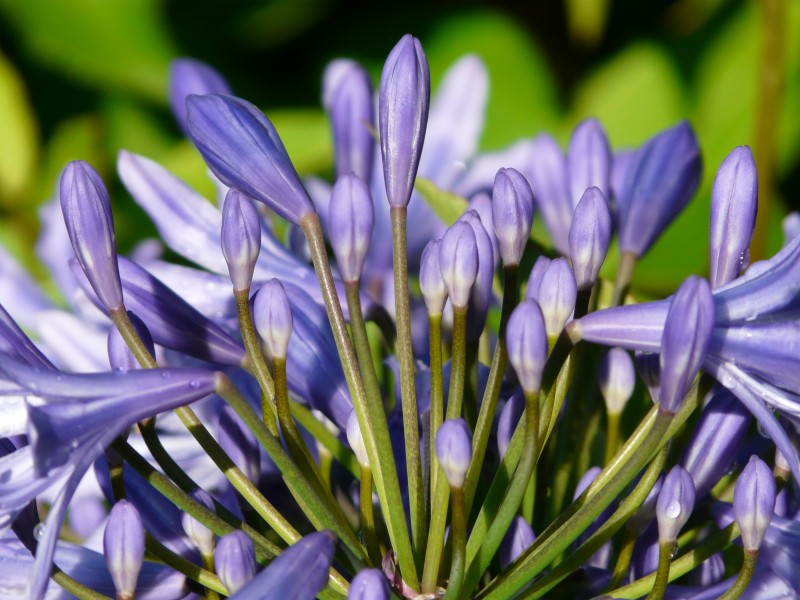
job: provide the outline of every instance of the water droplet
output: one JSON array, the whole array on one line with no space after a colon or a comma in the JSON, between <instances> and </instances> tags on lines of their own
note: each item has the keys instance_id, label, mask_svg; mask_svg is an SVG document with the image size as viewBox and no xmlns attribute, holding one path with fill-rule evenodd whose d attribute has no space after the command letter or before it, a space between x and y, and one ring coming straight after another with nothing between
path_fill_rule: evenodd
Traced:
<instances>
[{"instance_id":1,"label":"water droplet","mask_svg":"<svg viewBox=\"0 0 800 600\"><path fill-rule=\"evenodd\" d=\"M677 500L673 500L675 501L670 502L667 507L665 511L666 516L671 519L676 519L680 516L681 512L681 508L680 504Z\"/></svg>"},{"instance_id":2,"label":"water droplet","mask_svg":"<svg viewBox=\"0 0 800 600\"><path fill-rule=\"evenodd\" d=\"M161 373L161 378L163 379L167 379L169 377L169 373L165 371Z\"/></svg>"},{"instance_id":3,"label":"water droplet","mask_svg":"<svg viewBox=\"0 0 800 600\"><path fill-rule=\"evenodd\" d=\"M200 386L200 382L196 380L191 380L189 386L194 389L198 389Z\"/></svg>"},{"instance_id":4,"label":"water droplet","mask_svg":"<svg viewBox=\"0 0 800 600\"><path fill-rule=\"evenodd\" d=\"M39 523L33 527L33 535L36 540L41 541L44 536L45 531L46 527L44 523Z\"/></svg>"},{"instance_id":5,"label":"water droplet","mask_svg":"<svg viewBox=\"0 0 800 600\"><path fill-rule=\"evenodd\" d=\"M60 382L63 381L63 375L59 375L61 374L57 375L56 380Z\"/></svg>"},{"instance_id":6,"label":"water droplet","mask_svg":"<svg viewBox=\"0 0 800 600\"><path fill-rule=\"evenodd\" d=\"M78 448L79 444L78 440L73 440L70 445L73 449L74 449Z\"/></svg>"},{"instance_id":7,"label":"water droplet","mask_svg":"<svg viewBox=\"0 0 800 600\"><path fill-rule=\"evenodd\" d=\"M671 559L674 559L677 555L679 551L679 548L677 544L675 544L671 552Z\"/></svg>"},{"instance_id":8,"label":"water droplet","mask_svg":"<svg viewBox=\"0 0 800 600\"><path fill-rule=\"evenodd\" d=\"M730 376L726 376L728 377L724 377L721 383L728 389L731 390L736 388L736 381Z\"/></svg>"}]
</instances>

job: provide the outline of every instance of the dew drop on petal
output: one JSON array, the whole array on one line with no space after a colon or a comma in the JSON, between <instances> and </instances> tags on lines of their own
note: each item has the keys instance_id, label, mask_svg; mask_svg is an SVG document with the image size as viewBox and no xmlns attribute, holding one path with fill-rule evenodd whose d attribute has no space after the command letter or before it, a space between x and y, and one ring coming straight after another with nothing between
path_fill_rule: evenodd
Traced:
<instances>
[{"instance_id":1,"label":"dew drop on petal","mask_svg":"<svg viewBox=\"0 0 800 600\"><path fill-rule=\"evenodd\" d=\"M45 531L46 527L44 523L39 523L33 527L33 535L35 539L40 541L44 536Z\"/></svg>"},{"instance_id":2,"label":"dew drop on petal","mask_svg":"<svg viewBox=\"0 0 800 600\"><path fill-rule=\"evenodd\" d=\"M676 519L680 516L681 512L681 508L680 504L677 500L669 503L666 509L665 513L668 518L672 519Z\"/></svg>"}]
</instances>

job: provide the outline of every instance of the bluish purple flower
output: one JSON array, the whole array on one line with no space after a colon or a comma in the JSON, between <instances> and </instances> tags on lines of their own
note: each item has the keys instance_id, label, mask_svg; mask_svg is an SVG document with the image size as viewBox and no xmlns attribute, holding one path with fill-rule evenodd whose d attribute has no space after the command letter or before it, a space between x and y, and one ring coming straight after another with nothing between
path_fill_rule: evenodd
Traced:
<instances>
[{"instance_id":1,"label":"bluish purple flower","mask_svg":"<svg viewBox=\"0 0 800 600\"><path fill-rule=\"evenodd\" d=\"M223 406L219 417L218 428L218 440L220 445L233 462L253 483L258 484L261 472L261 454L260 447L254 434L242 421L229 406Z\"/></svg>"},{"instance_id":2,"label":"bluish purple flower","mask_svg":"<svg viewBox=\"0 0 800 600\"><path fill-rule=\"evenodd\" d=\"M753 455L737 480L734 490L733 505L734 517L740 528L743 546L746 551L755 551L759 549L767 529L774 514L776 494L776 486L772 471L761 459Z\"/></svg>"},{"instance_id":3,"label":"bluish purple flower","mask_svg":"<svg viewBox=\"0 0 800 600\"><path fill-rule=\"evenodd\" d=\"M356 413L353 410L347 420L345 432L349 444L357 460L362 467L369 467L369 461L365 443L361 432Z\"/></svg>"},{"instance_id":4,"label":"bluish purple flower","mask_svg":"<svg viewBox=\"0 0 800 600\"><path fill-rule=\"evenodd\" d=\"M253 278L253 274L258 256L260 252L261 230L260 218L254 206L249 198L235 189L231 189L226 196L223 207L222 216L221 242L222 252L227 264L234 291L239 292L249 290Z\"/></svg>"},{"instance_id":5,"label":"bluish purple flower","mask_svg":"<svg viewBox=\"0 0 800 600\"><path fill-rule=\"evenodd\" d=\"M570 141L567 156L567 179L569 191L569 197L574 211L587 190L593 187L597 188L604 197L608 197L610 192L610 179L612 160L612 156L606 133L598 120L591 118L585 120L578 125L573 132Z\"/></svg>"},{"instance_id":6,"label":"bluish purple flower","mask_svg":"<svg viewBox=\"0 0 800 600\"><path fill-rule=\"evenodd\" d=\"M492 197L492 220L495 233L499 244L501 257L505 266L518 265L530 235L530 231L533 219L533 195L529 184L522 174L513 169L502 169L496 174Z\"/></svg>"},{"instance_id":7,"label":"bluish purple flower","mask_svg":"<svg viewBox=\"0 0 800 600\"><path fill-rule=\"evenodd\" d=\"M606 199L598 187L591 187L585 191L575 210L569 232L569 254L578 290L582 291L591 289L597 279L601 266L605 260L610 242L612 225L610 213Z\"/></svg>"},{"instance_id":8,"label":"bluish purple flower","mask_svg":"<svg viewBox=\"0 0 800 600\"><path fill-rule=\"evenodd\" d=\"M526 299L538 300L540 286L543 276L548 269L552 261L553 260L543 255L537 258L529 275L525 295Z\"/></svg>"},{"instance_id":9,"label":"bluish purple flower","mask_svg":"<svg viewBox=\"0 0 800 600\"><path fill-rule=\"evenodd\" d=\"M621 348L612 348L605 356L600 366L599 385L609 413L620 414L632 395L635 387L636 381L634 366L629 354Z\"/></svg>"},{"instance_id":10,"label":"bluish purple flower","mask_svg":"<svg viewBox=\"0 0 800 600\"><path fill-rule=\"evenodd\" d=\"M665 478L659 494L656 506L656 515L658 526L660 543L675 542L680 531L689 519L695 504L695 488L691 477L681 466L675 466L669 472Z\"/></svg>"},{"instance_id":11,"label":"bluish purple flower","mask_svg":"<svg viewBox=\"0 0 800 600\"><path fill-rule=\"evenodd\" d=\"M567 188L567 176L566 159L558 143L548 134L541 134L533 140L533 160L530 181L534 196L537 214L541 215L554 246L561 254L566 255L569 250L569 231L574 210Z\"/></svg>"},{"instance_id":12,"label":"bluish purple flower","mask_svg":"<svg viewBox=\"0 0 800 600\"><path fill-rule=\"evenodd\" d=\"M186 100L188 96L193 95L214 94L231 95L231 90L228 84L221 74L209 65L198 60L190 58L180 58L172 61L170 65L169 90L169 97L170 107L174 116L184 133L188 135Z\"/></svg>"},{"instance_id":13,"label":"bluish purple flower","mask_svg":"<svg viewBox=\"0 0 800 600\"><path fill-rule=\"evenodd\" d=\"M497 444L500 457L504 457L522 415L524 408L524 394L522 390L518 388L510 398L504 404L499 417L497 425Z\"/></svg>"},{"instance_id":14,"label":"bluish purple flower","mask_svg":"<svg viewBox=\"0 0 800 600\"><path fill-rule=\"evenodd\" d=\"M118 370L125 371L139 369L140 365L122 336L118 329L115 327L109 330L107 347L110 366L114 370ZM151 356L155 356L155 350L153 340L151 335L145 324L133 313L128 310L128 316L137 334L142 342L149 352Z\"/></svg>"},{"instance_id":15,"label":"bluish purple flower","mask_svg":"<svg viewBox=\"0 0 800 600\"><path fill-rule=\"evenodd\" d=\"M264 284L255 295L253 302L253 322L271 358L282 359L286 358L293 328L293 316L289 301L283 286L279 280L273 279Z\"/></svg>"},{"instance_id":16,"label":"bluish purple flower","mask_svg":"<svg viewBox=\"0 0 800 600\"><path fill-rule=\"evenodd\" d=\"M478 269L474 284L471 291L468 308L467 325L467 339L469 343L477 342L483 332L486 319L493 297L492 289L496 265L492 242L489 234L483 225L476 211L469 210L460 217L459 221L465 222L471 226L475 235L478 259Z\"/></svg>"},{"instance_id":17,"label":"bluish purple flower","mask_svg":"<svg viewBox=\"0 0 800 600\"><path fill-rule=\"evenodd\" d=\"M716 288L733 281L746 266L749 261L749 246L755 225L758 202L758 182L755 161L748 146L742 146L734 149L723 162L717 172L712 190L710 224L710 251L709 276L712 287Z\"/></svg>"},{"instance_id":18,"label":"bluish purple flower","mask_svg":"<svg viewBox=\"0 0 800 600\"><path fill-rule=\"evenodd\" d=\"M548 347L544 318L538 304L532 300L524 300L512 313L507 326L507 345L509 361L513 367L523 389L527 393L537 393L541 383L541 377L547 357Z\"/></svg>"},{"instance_id":19,"label":"bluish purple flower","mask_svg":"<svg viewBox=\"0 0 800 600\"><path fill-rule=\"evenodd\" d=\"M215 569L220 579L229 591L233 595L253 578L256 573L255 550L252 540L242 530L236 530L221 537L216 546L214 558Z\"/></svg>"},{"instance_id":20,"label":"bluish purple flower","mask_svg":"<svg viewBox=\"0 0 800 600\"><path fill-rule=\"evenodd\" d=\"M548 264L546 269L542 272L536 299L540 306L544 317L548 337L558 336L573 314L577 295L577 288L574 274L566 258L557 258Z\"/></svg>"},{"instance_id":21,"label":"bluish purple flower","mask_svg":"<svg viewBox=\"0 0 800 600\"><path fill-rule=\"evenodd\" d=\"M143 564L145 550L144 543L145 532L139 513L134 506L125 500L120 500L111 509L105 529L103 540L104 554L107 566L115 585L118 599L123 600L132 600L136 588L137 580Z\"/></svg>"},{"instance_id":22,"label":"bluish purple flower","mask_svg":"<svg viewBox=\"0 0 800 600\"><path fill-rule=\"evenodd\" d=\"M426 132L430 98L430 77L427 61L419 41L407 33L390 52L384 66L381 79L379 101L379 124L384 176L389 204L394 207L404 207L408 205L414 185Z\"/></svg>"},{"instance_id":23,"label":"bluish purple flower","mask_svg":"<svg viewBox=\"0 0 800 600\"><path fill-rule=\"evenodd\" d=\"M500 568L504 569L535 541L536 537L534 531L523 517L516 515L506 533L499 550Z\"/></svg>"},{"instance_id":24,"label":"bluish purple flower","mask_svg":"<svg viewBox=\"0 0 800 600\"><path fill-rule=\"evenodd\" d=\"M374 125L374 115L372 85L368 74L364 68L353 61L340 59L329 64L325 71L323 79L323 104L330 116L333 136L335 171L337 178L353 173L363 181L370 181L375 144L371 129Z\"/></svg>"},{"instance_id":25,"label":"bluish purple flower","mask_svg":"<svg viewBox=\"0 0 800 600\"><path fill-rule=\"evenodd\" d=\"M212 172L226 185L239 189L249 196L264 203L285 219L295 224L299 223L303 216L316 211L273 125L261 111L250 103L236 97L209 94L203 96L191 95L187 100L189 133Z\"/></svg>"},{"instance_id":26,"label":"bluish purple flower","mask_svg":"<svg viewBox=\"0 0 800 600\"><path fill-rule=\"evenodd\" d=\"M450 486L457 488L463 487L466 475L472 456L472 435L466 421L460 419L449 419L443 422L436 434L435 445L436 456Z\"/></svg>"},{"instance_id":27,"label":"bluish purple flower","mask_svg":"<svg viewBox=\"0 0 800 600\"><path fill-rule=\"evenodd\" d=\"M367 185L355 174L349 173L338 177L332 191L328 225L329 237L342 278L346 282L356 282L360 279L364 263L370 248L374 223L374 204Z\"/></svg>"},{"instance_id":28,"label":"bluish purple flower","mask_svg":"<svg viewBox=\"0 0 800 600\"><path fill-rule=\"evenodd\" d=\"M348 594L348 600L388 600L391 598L387 580L381 570L377 569L365 569L358 572L351 582Z\"/></svg>"},{"instance_id":29,"label":"bluish purple flower","mask_svg":"<svg viewBox=\"0 0 800 600\"><path fill-rule=\"evenodd\" d=\"M641 257L646 253L658 237L688 203L698 186L701 173L701 161L697 140L689 124L683 122L649 139L637 152L626 183L626 195L618 200L619 236L620 250Z\"/></svg>"},{"instance_id":30,"label":"bluish purple flower","mask_svg":"<svg viewBox=\"0 0 800 600\"><path fill-rule=\"evenodd\" d=\"M181 519L183 528L186 534L198 548L202 556L207 557L213 556L215 544L215 535L208 527L187 513L183 513ZM191 494L192 499L203 506L210 511L215 511L212 497L205 491L197 487Z\"/></svg>"},{"instance_id":31,"label":"bluish purple flower","mask_svg":"<svg viewBox=\"0 0 800 600\"><path fill-rule=\"evenodd\" d=\"M103 182L94 169L83 161L72 161L62 172L60 183L60 200L66 226L77 259L91 286L106 311L118 310L123 305L123 297L117 258L114 226L109 197Z\"/></svg>"},{"instance_id":32,"label":"bluish purple flower","mask_svg":"<svg viewBox=\"0 0 800 600\"><path fill-rule=\"evenodd\" d=\"M457 221L446 231L439 247L439 264L443 280L447 288L449 298L456 308L466 308L470 298L470 293L478 275L479 265L479 260L476 236L471 225L463 221Z\"/></svg>"},{"instance_id":33,"label":"bluish purple flower","mask_svg":"<svg viewBox=\"0 0 800 600\"><path fill-rule=\"evenodd\" d=\"M237 592L236 600L286 600L290 598L298 600L312 600L326 586L335 548L335 537L329 530L309 534L285 550L259 574Z\"/></svg>"},{"instance_id":34,"label":"bluish purple flower","mask_svg":"<svg viewBox=\"0 0 800 600\"><path fill-rule=\"evenodd\" d=\"M447 289L444 282L440 268L439 257L441 240L431 240L423 251L421 262L419 279L421 291L424 298L429 315L441 315L444 308L447 297Z\"/></svg>"}]
</instances>

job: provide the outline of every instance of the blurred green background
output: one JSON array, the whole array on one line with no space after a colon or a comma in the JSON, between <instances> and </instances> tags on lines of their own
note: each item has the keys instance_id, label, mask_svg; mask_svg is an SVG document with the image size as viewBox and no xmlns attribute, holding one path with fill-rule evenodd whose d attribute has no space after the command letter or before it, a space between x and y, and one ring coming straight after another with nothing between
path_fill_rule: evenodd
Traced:
<instances>
[{"instance_id":1,"label":"blurred green background","mask_svg":"<svg viewBox=\"0 0 800 600\"><path fill-rule=\"evenodd\" d=\"M765 184L759 220L765 234L761 255L780 245L779 219L800 202L800 1L790 0L739 1L691 0L642 2L638 0L574 0L530 2L367 1L283 0L193 1L165 0L0 0L0 241L34 272L38 268L30 250L37 231L36 208L53 195L55 179L66 161L78 158L90 161L110 184L122 249L154 230L120 187L113 170L118 149L125 148L154 158L209 196L213 193L200 160L172 120L166 105L167 66L174 56L194 56L220 69L237 93L262 107L275 122L300 173L330 175L332 162L328 123L319 105L321 73L329 60L342 56L358 59L377 77L387 53L404 32L420 37L430 62L434 86L449 63L466 52L482 56L490 73L491 91L482 149L495 149L547 129L565 143L573 126L584 117L594 115L603 120L615 148L639 144L649 135L686 117L695 127L703 149L704 177L698 196L637 270L637 284L655 293L671 289L690 272L706 272L708 198L715 169L734 145L754 144Z\"/></svg>"}]
</instances>

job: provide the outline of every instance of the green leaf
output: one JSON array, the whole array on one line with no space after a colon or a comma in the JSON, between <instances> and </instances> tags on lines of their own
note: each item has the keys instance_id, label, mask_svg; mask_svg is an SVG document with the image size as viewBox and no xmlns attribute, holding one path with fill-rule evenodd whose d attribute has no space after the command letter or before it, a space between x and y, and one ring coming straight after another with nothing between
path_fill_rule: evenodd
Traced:
<instances>
[{"instance_id":1,"label":"green leaf","mask_svg":"<svg viewBox=\"0 0 800 600\"><path fill-rule=\"evenodd\" d=\"M607 62L582 81L575 94L569 121L570 129L582 119L592 116L598 117L605 127L615 147L637 145L653 134L676 123L685 115L684 102L678 72L666 52L658 46L647 43L640 43L628 47L615 55Z\"/></svg>"},{"instance_id":2,"label":"green leaf","mask_svg":"<svg viewBox=\"0 0 800 600\"><path fill-rule=\"evenodd\" d=\"M415 188L437 216L448 226L453 224L468 208L468 203L466 199L455 194L440 189L432 182L428 179L422 178L417 178L415 184Z\"/></svg>"},{"instance_id":3,"label":"green leaf","mask_svg":"<svg viewBox=\"0 0 800 600\"><path fill-rule=\"evenodd\" d=\"M38 136L37 125L28 100L24 85L13 65L0 53L0 131L2 131L2 143L0 143L0 204L6 208L26 200L26 195L36 164L38 149Z\"/></svg>"},{"instance_id":4,"label":"green leaf","mask_svg":"<svg viewBox=\"0 0 800 600\"><path fill-rule=\"evenodd\" d=\"M496 11L480 10L448 15L425 41L425 51L429 61L432 80L437 82L446 69L457 59L467 53L475 53L485 62L489 73L490 87L487 118L481 145L481 149L495 149L542 130L552 129L560 119L556 85L545 59L527 31L505 14Z\"/></svg>"},{"instance_id":5,"label":"green leaf","mask_svg":"<svg viewBox=\"0 0 800 600\"><path fill-rule=\"evenodd\" d=\"M267 110L269 117L279 134L295 167L300 175L312 174L328 170L332 167L333 153L331 137L327 118L323 110L313 109L288 109Z\"/></svg>"},{"instance_id":6,"label":"green leaf","mask_svg":"<svg viewBox=\"0 0 800 600\"><path fill-rule=\"evenodd\" d=\"M166 101L167 72L169 61L176 53L166 31L161 13L164 4L156 0L127 0L112 2L105 0L0 0L0 8L14 25L27 49L45 64L99 89L113 89L136 93L162 103Z\"/></svg>"}]
</instances>

